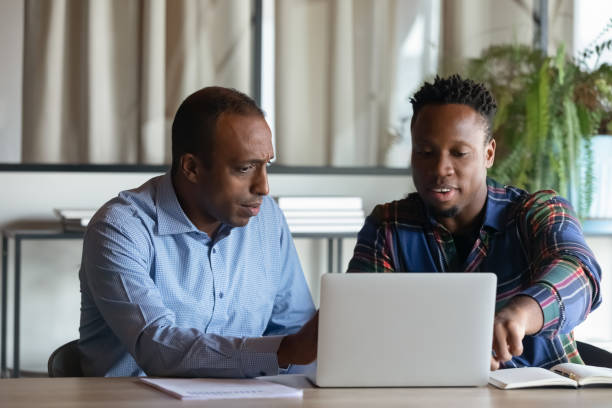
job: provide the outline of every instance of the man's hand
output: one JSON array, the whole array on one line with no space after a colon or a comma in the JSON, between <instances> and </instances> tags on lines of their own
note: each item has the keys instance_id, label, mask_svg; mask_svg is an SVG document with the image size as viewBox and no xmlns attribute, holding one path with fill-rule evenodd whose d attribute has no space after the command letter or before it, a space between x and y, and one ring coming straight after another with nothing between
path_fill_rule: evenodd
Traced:
<instances>
[{"instance_id":1,"label":"man's hand","mask_svg":"<svg viewBox=\"0 0 612 408\"><path fill-rule=\"evenodd\" d=\"M315 314L297 333L284 337L280 344L277 354L279 367L286 368L290 364L296 364L303 365L311 363L316 359L317 355L318 325L318 310Z\"/></svg>"},{"instance_id":2,"label":"man's hand","mask_svg":"<svg viewBox=\"0 0 612 408\"><path fill-rule=\"evenodd\" d=\"M494 319L493 338L493 350L494 354L491 358L491 371L498 369L501 363L511 360L513 356L521 355L523 351L522 341L525 335L529 335L534 334L540 331L543 325L543 313L538 303L529 296L519 295L511 300L504 308L497 312Z\"/></svg>"}]
</instances>

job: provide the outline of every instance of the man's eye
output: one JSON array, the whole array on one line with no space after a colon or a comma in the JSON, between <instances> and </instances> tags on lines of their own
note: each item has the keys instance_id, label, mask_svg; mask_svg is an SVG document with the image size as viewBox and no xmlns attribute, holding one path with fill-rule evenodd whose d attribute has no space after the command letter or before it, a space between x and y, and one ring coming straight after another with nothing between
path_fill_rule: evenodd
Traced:
<instances>
[{"instance_id":1,"label":"man's eye","mask_svg":"<svg viewBox=\"0 0 612 408\"><path fill-rule=\"evenodd\" d=\"M247 166L243 166L238 169L239 172L242 173L246 173L252 169L253 167L253 165L249 165Z\"/></svg>"}]
</instances>

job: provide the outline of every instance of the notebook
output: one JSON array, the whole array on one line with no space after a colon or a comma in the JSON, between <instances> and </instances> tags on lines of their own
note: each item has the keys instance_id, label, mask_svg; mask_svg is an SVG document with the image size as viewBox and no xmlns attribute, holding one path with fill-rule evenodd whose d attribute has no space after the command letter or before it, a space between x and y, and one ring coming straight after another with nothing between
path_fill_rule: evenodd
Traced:
<instances>
[{"instance_id":1,"label":"notebook","mask_svg":"<svg viewBox=\"0 0 612 408\"><path fill-rule=\"evenodd\" d=\"M140 380L146 384L165 392L177 398L185 400L206 400L227 399L260 398L301 398L303 393L302 390L271 382L257 379L228 379L206 378L140 378Z\"/></svg>"},{"instance_id":2,"label":"notebook","mask_svg":"<svg viewBox=\"0 0 612 408\"><path fill-rule=\"evenodd\" d=\"M612 368L601 367L571 363L562 363L554 366L549 370L539 367L526 367L502 369L492 372L490 375L489 383L501 389L513 389L537 387L559 387L564 386L576 388L589 385L612 385Z\"/></svg>"},{"instance_id":3,"label":"notebook","mask_svg":"<svg viewBox=\"0 0 612 408\"><path fill-rule=\"evenodd\" d=\"M496 276L491 273L413 273L369 274L356 273L352 274L327 274L322 277L319 319L317 368L313 380L318 387L485 386L489 377L496 286Z\"/></svg>"}]
</instances>

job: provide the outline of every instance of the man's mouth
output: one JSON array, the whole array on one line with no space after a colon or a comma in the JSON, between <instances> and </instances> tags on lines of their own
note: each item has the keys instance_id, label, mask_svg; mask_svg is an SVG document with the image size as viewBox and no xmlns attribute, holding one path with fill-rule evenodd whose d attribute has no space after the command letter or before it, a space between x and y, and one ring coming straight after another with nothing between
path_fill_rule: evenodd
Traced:
<instances>
[{"instance_id":1,"label":"man's mouth","mask_svg":"<svg viewBox=\"0 0 612 408\"><path fill-rule=\"evenodd\" d=\"M428 188L429 193L428 195L432 197L432 199L438 202L447 202L453 199L458 192L458 188L452 186L446 185L441 186L435 186Z\"/></svg>"},{"instance_id":2,"label":"man's mouth","mask_svg":"<svg viewBox=\"0 0 612 408\"><path fill-rule=\"evenodd\" d=\"M259 213L262 202L253 202L255 203L250 203L242 204L243 207L248 211L250 216L255 216Z\"/></svg>"}]
</instances>

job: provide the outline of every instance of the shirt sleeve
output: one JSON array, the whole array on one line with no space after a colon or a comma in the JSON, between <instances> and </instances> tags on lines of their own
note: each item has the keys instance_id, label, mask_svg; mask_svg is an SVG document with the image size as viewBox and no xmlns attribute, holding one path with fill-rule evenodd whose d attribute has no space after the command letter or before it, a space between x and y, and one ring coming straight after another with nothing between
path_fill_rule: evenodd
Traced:
<instances>
[{"instance_id":1,"label":"shirt sleeve","mask_svg":"<svg viewBox=\"0 0 612 408\"><path fill-rule=\"evenodd\" d=\"M364 225L358 234L357 243L355 247L353 256L349 263L347 272L395 272L395 262L393 262L393 254L392 241L390 236L391 232L389 226L381 221L388 206L378 205L366 219Z\"/></svg>"},{"instance_id":2,"label":"shirt sleeve","mask_svg":"<svg viewBox=\"0 0 612 408\"><path fill-rule=\"evenodd\" d=\"M252 377L264 375L274 375L278 373L277 352L282 336L272 336L253 338L228 337L204 333L195 329L177 326L175 313L164 305L159 289L149 275L152 252L151 240L142 227L138 229L138 219L130 216L122 226L100 220L88 227L84 243L84 269L87 289L106 323L147 375L189 377Z\"/></svg>"},{"instance_id":3,"label":"shirt sleeve","mask_svg":"<svg viewBox=\"0 0 612 408\"><path fill-rule=\"evenodd\" d=\"M286 221L280 209L276 208L276 213L280 227L279 245L281 264L281 278L275 299L271 317L264 335L285 335L294 333L300 330L303 325L308 322L315 312L314 304L300 264L298 256Z\"/></svg>"},{"instance_id":4,"label":"shirt sleeve","mask_svg":"<svg viewBox=\"0 0 612 408\"><path fill-rule=\"evenodd\" d=\"M538 333L552 338L560 333L568 333L586 318L590 311L601 303L600 288L601 270L592 252L585 241L580 224L570 204L564 199L555 195L551 190L535 193L526 203L519 222L524 222L522 235L527 237L526 250L530 261L531 285L521 293L536 300L542 308L544 319L543 329Z\"/></svg>"}]
</instances>

